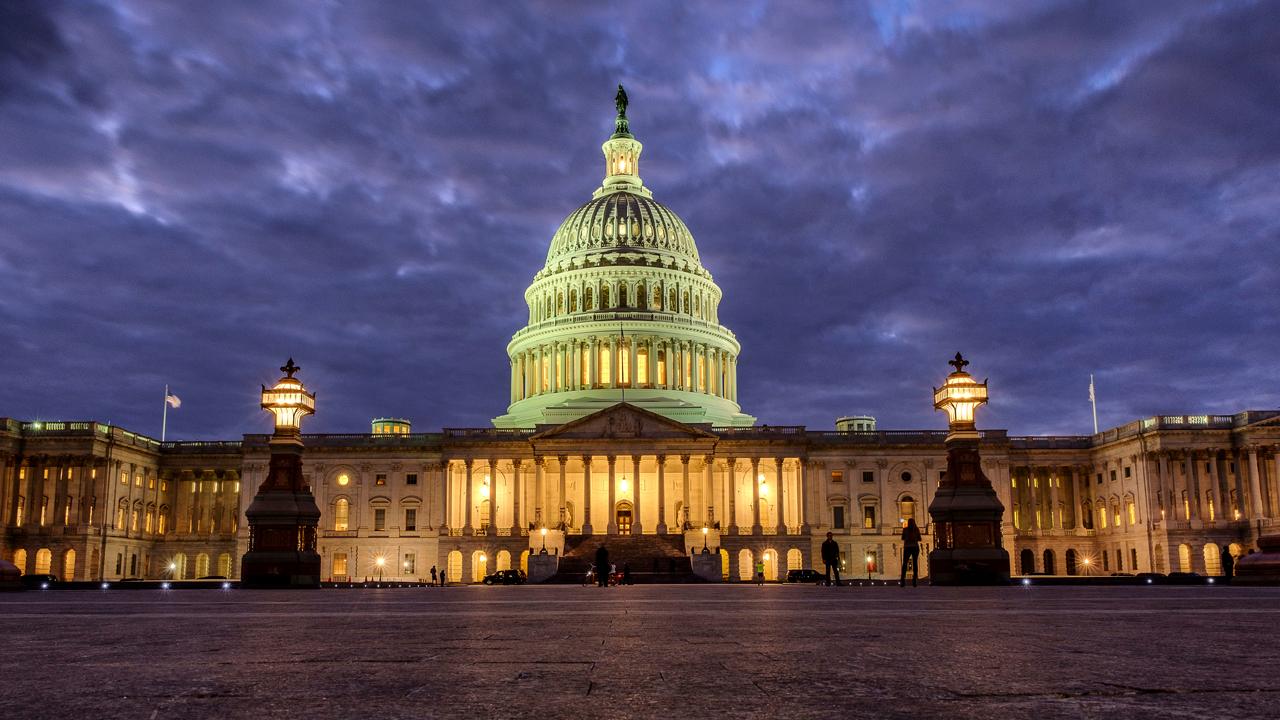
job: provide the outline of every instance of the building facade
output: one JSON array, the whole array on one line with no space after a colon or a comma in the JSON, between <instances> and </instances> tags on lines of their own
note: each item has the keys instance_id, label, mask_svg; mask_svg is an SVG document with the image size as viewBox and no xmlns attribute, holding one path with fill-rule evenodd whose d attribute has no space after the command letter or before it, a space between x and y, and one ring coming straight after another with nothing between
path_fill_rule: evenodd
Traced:
<instances>
[{"instance_id":1,"label":"building facade","mask_svg":"<svg viewBox=\"0 0 1280 720\"><path fill-rule=\"evenodd\" d=\"M837 538L847 577L895 577L901 560L900 526L915 517L931 545L928 508L945 467L944 430L879 430L871 416L841 417L832 431L758 424L737 405L738 341L717 319L722 293L701 263L692 235L676 214L656 201L639 177L640 142L630 134L622 91L614 134L605 142L606 176L600 188L555 232L546 262L526 291L528 322L509 342L510 406L490 427L415 433L407 419L378 418L369 434L305 434L304 472L322 512L319 546L326 580L418 580L437 567L453 582L475 582L494 570L523 566L531 553L569 557L601 538L615 548L661 546L669 559L705 552L719 554L723 580L749 579L760 561L769 580L819 563L818 547L829 531ZM1026 437L985 429L981 439L984 468L1004 503L1003 538L1017 573L1088 574L1183 571L1218 574L1224 545L1238 556L1280 518L1280 411L1247 411L1232 415L1153 416L1090 436ZM88 421L37 422L0 418L0 553L28 573L52 573L68 579L235 577L248 542L244 512L268 469L268 435L247 435L237 441L162 442L110 425Z\"/></svg>"}]
</instances>

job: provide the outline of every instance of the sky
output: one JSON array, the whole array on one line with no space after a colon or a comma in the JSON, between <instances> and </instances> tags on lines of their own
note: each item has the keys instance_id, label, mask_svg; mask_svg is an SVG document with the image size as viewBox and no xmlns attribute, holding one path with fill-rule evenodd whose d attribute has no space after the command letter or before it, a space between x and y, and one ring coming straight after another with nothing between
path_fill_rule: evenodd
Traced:
<instances>
[{"instance_id":1,"label":"sky","mask_svg":"<svg viewBox=\"0 0 1280 720\"><path fill-rule=\"evenodd\" d=\"M1088 375L1096 375L1099 422L1106 428L1154 414L1231 413L1280 405L1280 2L759 2L421 3L399 2L8 2L0 7L0 415L23 419L92 419L159 436L165 384L183 400L169 415L169 439L219 439L270 429L257 394L290 356L319 398L307 432L366 432L373 416L409 417L417 430L487 426L508 404L507 341L528 319L522 293L543 264L555 228L599 186L617 83L626 85L645 184L691 228L703 262L724 293L719 319L740 338L739 403L762 423L830 428L841 414L874 414L882 429L945 428L930 399L958 349L993 396L978 423L1020 435L1089 433Z\"/></svg>"}]
</instances>

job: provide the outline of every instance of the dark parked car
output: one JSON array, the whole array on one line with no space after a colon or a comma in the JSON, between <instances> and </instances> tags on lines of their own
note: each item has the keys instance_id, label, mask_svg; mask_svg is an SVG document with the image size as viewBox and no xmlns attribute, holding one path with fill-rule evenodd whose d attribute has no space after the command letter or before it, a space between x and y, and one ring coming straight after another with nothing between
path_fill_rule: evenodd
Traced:
<instances>
[{"instance_id":1,"label":"dark parked car","mask_svg":"<svg viewBox=\"0 0 1280 720\"><path fill-rule=\"evenodd\" d=\"M1146 584L1160 584L1166 582L1166 576L1161 573L1139 573L1135 576L1137 580Z\"/></svg>"},{"instance_id":2,"label":"dark parked car","mask_svg":"<svg viewBox=\"0 0 1280 720\"><path fill-rule=\"evenodd\" d=\"M1187 584L1196 585L1205 583L1205 578L1198 573L1192 572L1171 572L1166 577L1166 583L1171 584Z\"/></svg>"},{"instance_id":3,"label":"dark parked car","mask_svg":"<svg viewBox=\"0 0 1280 720\"><path fill-rule=\"evenodd\" d=\"M227 578L221 575L208 575L197 578L199 580L226 580Z\"/></svg>"},{"instance_id":4,"label":"dark parked car","mask_svg":"<svg viewBox=\"0 0 1280 720\"><path fill-rule=\"evenodd\" d=\"M525 583L526 577L523 571L513 569L511 570L501 570L487 576L483 579L483 584L488 585L516 585Z\"/></svg>"},{"instance_id":5,"label":"dark parked car","mask_svg":"<svg viewBox=\"0 0 1280 720\"><path fill-rule=\"evenodd\" d=\"M58 582L57 576L50 574L32 574L21 576L20 581L23 586L29 589L43 589Z\"/></svg>"},{"instance_id":6,"label":"dark parked car","mask_svg":"<svg viewBox=\"0 0 1280 720\"><path fill-rule=\"evenodd\" d=\"M813 569L793 569L788 571L785 580L788 583L823 583L826 579L825 575Z\"/></svg>"}]
</instances>

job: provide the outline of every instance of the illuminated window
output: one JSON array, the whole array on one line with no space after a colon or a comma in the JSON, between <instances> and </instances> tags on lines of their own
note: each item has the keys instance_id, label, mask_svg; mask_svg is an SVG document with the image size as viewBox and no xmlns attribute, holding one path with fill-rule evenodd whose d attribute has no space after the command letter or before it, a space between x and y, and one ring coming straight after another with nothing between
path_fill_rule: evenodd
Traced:
<instances>
[{"instance_id":1,"label":"illuminated window","mask_svg":"<svg viewBox=\"0 0 1280 720\"><path fill-rule=\"evenodd\" d=\"M657 381L658 385L665 386L667 383L667 369L666 350L658 350L657 371L658 376Z\"/></svg>"},{"instance_id":2,"label":"illuminated window","mask_svg":"<svg viewBox=\"0 0 1280 720\"><path fill-rule=\"evenodd\" d=\"M705 356L699 352L696 358L696 373L697 391L702 392L706 392L707 388L707 370L705 362Z\"/></svg>"},{"instance_id":3,"label":"illuminated window","mask_svg":"<svg viewBox=\"0 0 1280 720\"><path fill-rule=\"evenodd\" d=\"M337 485L346 487L350 482L350 478L346 473L338 475L337 480Z\"/></svg>"},{"instance_id":4,"label":"illuminated window","mask_svg":"<svg viewBox=\"0 0 1280 720\"><path fill-rule=\"evenodd\" d=\"M348 573L348 557L346 552L335 552L333 556L332 565L332 575L337 576L346 576Z\"/></svg>"},{"instance_id":5,"label":"illuminated window","mask_svg":"<svg viewBox=\"0 0 1280 720\"><path fill-rule=\"evenodd\" d=\"M135 487L142 487L143 484L142 479L142 475L143 474L139 473L135 475Z\"/></svg>"},{"instance_id":6,"label":"illuminated window","mask_svg":"<svg viewBox=\"0 0 1280 720\"><path fill-rule=\"evenodd\" d=\"M96 507L96 499L91 498L88 504L85 524L92 525L94 521L94 515Z\"/></svg>"},{"instance_id":7,"label":"illuminated window","mask_svg":"<svg viewBox=\"0 0 1280 720\"><path fill-rule=\"evenodd\" d=\"M140 516L138 509L134 508L130 514L130 528L132 532L137 532L139 528Z\"/></svg>"},{"instance_id":8,"label":"illuminated window","mask_svg":"<svg viewBox=\"0 0 1280 720\"><path fill-rule=\"evenodd\" d=\"M577 289L570 289L569 294L569 312L573 313L577 311Z\"/></svg>"},{"instance_id":9,"label":"illuminated window","mask_svg":"<svg viewBox=\"0 0 1280 720\"><path fill-rule=\"evenodd\" d=\"M26 480L27 471L27 467L19 467L19 480ZM25 558L25 550L24 553Z\"/></svg>"},{"instance_id":10,"label":"illuminated window","mask_svg":"<svg viewBox=\"0 0 1280 720\"><path fill-rule=\"evenodd\" d=\"M413 575L416 571L416 553L405 553L402 565L403 573L406 575Z\"/></svg>"},{"instance_id":11,"label":"illuminated window","mask_svg":"<svg viewBox=\"0 0 1280 720\"><path fill-rule=\"evenodd\" d=\"M843 477L843 471L832 471L830 474L830 481L833 483L842 483L844 478Z\"/></svg>"},{"instance_id":12,"label":"illuminated window","mask_svg":"<svg viewBox=\"0 0 1280 720\"><path fill-rule=\"evenodd\" d=\"M593 301L593 289L589 287L584 290L583 310L594 310Z\"/></svg>"},{"instance_id":13,"label":"illuminated window","mask_svg":"<svg viewBox=\"0 0 1280 720\"><path fill-rule=\"evenodd\" d=\"M660 288L654 287L652 292L651 309L656 310L662 310L662 294Z\"/></svg>"},{"instance_id":14,"label":"illuminated window","mask_svg":"<svg viewBox=\"0 0 1280 720\"><path fill-rule=\"evenodd\" d=\"M75 570L76 554L74 549L68 549L64 554L62 576L62 581L73 581L75 578Z\"/></svg>"},{"instance_id":15,"label":"illuminated window","mask_svg":"<svg viewBox=\"0 0 1280 720\"><path fill-rule=\"evenodd\" d=\"M13 554L13 563L24 575L27 571L27 551L24 549L16 549Z\"/></svg>"},{"instance_id":16,"label":"illuminated window","mask_svg":"<svg viewBox=\"0 0 1280 720\"><path fill-rule=\"evenodd\" d=\"M416 531L416 509L405 509L404 529L407 531Z\"/></svg>"},{"instance_id":17,"label":"illuminated window","mask_svg":"<svg viewBox=\"0 0 1280 720\"><path fill-rule=\"evenodd\" d=\"M157 533L162 535L166 533L168 522L168 507L162 507L159 513L157 525Z\"/></svg>"},{"instance_id":18,"label":"illuminated window","mask_svg":"<svg viewBox=\"0 0 1280 720\"><path fill-rule=\"evenodd\" d=\"M43 496L41 502L39 519L39 523L42 527L47 524L48 506L48 496Z\"/></svg>"},{"instance_id":19,"label":"illuminated window","mask_svg":"<svg viewBox=\"0 0 1280 720\"><path fill-rule=\"evenodd\" d=\"M678 312L679 310L677 291L674 289L669 290L669 302L667 308L669 311Z\"/></svg>"},{"instance_id":20,"label":"illuminated window","mask_svg":"<svg viewBox=\"0 0 1280 720\"><path fill-rule=\"evenodd\" d=\"M913 496L903 496L899 503L900 517L904 525L906 521L915 517L915 502Z\"/></svg>"},{"instance_id":21,"label":"illuminated window","mask_svg":"<svg viewBox=\"0 0 1280 720\"><path fill-rule=\"evenodd\" d=\"M374 510L374 524L373 531L385 531L386 514L386 510L382 508L378 508Z\"/></svg>"},{"instance_id":22,"label":"illuminated window","mask_svg":"<svg viewBox=\"0 0 1280 720\"><path fill-rule=\"evenodd\" d=\"M340 498L335 502L334 523L334 531L347 531L349 522L349 504L348 500L344 498Z\"/></svg>"},{"instance_id":23,"label":"illuminated window","mask_svg":"<svg viewBox=\"0 0 1280 720\"><path fill-rule=\"evenodd\" d=\"M866 529L874 529L876 526L876 510L875 506L869 505L863 506L863 513L864 517L863 522L863 527Z\"/></svg>"},{"instance_id":24,"label":"illuminated window","mask_svg":"<svg viewBox=\"0 0 1280 720\"><path fill-rule=\"evenodd\" d=\"M637 358L636 379L638 385L647 385L650 383L649 372L649 349L646 347L640 347L637 351Z\"/></svg>"},{"instance_id":25,"label":"illuminated window","mask_svg":"<svg viewBox=\"0 0 1280 720\"><path fill-rule=\"evenodd\" d=\"M1107 511L1105 505L1099 505L1098 510L1098 517L1099 529L1107 529Z\"/></svg>"},{"instance_id":26,"label":"illuminated window","mask_svg":"<svg viewBox=\"0 0 1280 720\"><path fill-rule=\"evenodd\" d=\"M120 475L120 484L127 484L128 480L127 471L122 471Z\"/></svg>"},{"instance_id":27,"label":"illuminated window","mask_svg":"<svg viewBox=\"0 0 1280 720\"><path fill-rule=\"evenodd\" d=\"M1182 494L1182 501L1184 513L1182 518L1185 520L1189 519L1190 515L1190 508L1189 499L1185 490Z\"/></svg>"},{"instance_id":28,"label":"illuminated window","mask_svg":"<svg viewBox=\"0 0 1280 720\"><path fill-rule=\"evenodd\" d=\"M1132 500L1126 500L1126 509L1129 525L1136 525L1136 503ZM1211 519L1212 521L1212 508L1211 511Z\"/></svg>"},{"instance_id":29,"label":"illuminated window","mask_svg":"<svg viewBox=\"0 0 1280 720\"><path fill-rule=\"evenodd\" d=\"M147 533L151 533L153 529L154 519L153 510L148 509L145 515L144 530Z\"/></svg>"},{"instance_id":30,"label":"illuminated window","mask_svg":"<svg viewBox=\"0 0 1280 720\"><path fill-rule=\"evenodd\" d=\"M541 369L540 376L541 384L541 388L540 392L546 393L550 386L550 376L549 372L550 366L550 358L548 355L544 354L541 359L540 365Z\"/></svg>"},{"instance_id":31,"label":"illuminated window","mask_svg":"<svg viewBox=\"0 0 1280 720\"><path fill-rule=\"evenodd\" d=\"M601 343L598 349L598 369L597 373L599 385L609 386L611 374L611 346Z\"/></svg>"},{"instance_id":32,"label":"illuminated window","mask_svg":"<svg viewBox=\"0 0 1280 720\"><path fill-rule=\"evenodd\" d=\"M1121 527L1122 522L1121 517L1121 512L1119 504L1115 503L1112 507L1113 517L1113 526L1117 528Z\"/></svg>"},{"instance_id":33,"label":"illuminated window","mask_svg":"<svg viewBox=\"0 0 1280 720\"><path fill-rule=\"evenodd\" d=\"M73 504L73 498L69 496L65 499L63 518L63 525L71 525L71 516Z\"/></svg>"},{"instance_id":34,"label":"illuminated window","mask_svg":"<svg viewBox=\"0 0 1280 720\"><path fill-rule=\"evenodd\" d=\"M156 479L154 475L148 475L148 489L155 489Z\"/></svg>"},{"instance_id":35,"label":"illuminated window","mask_svg":"<svg viewBox=\"0 0 1280 720\"><path fill-rule=\"evenodd\" d=\"M387 482L387 478L386 474L375 474L375 486L385 486Z\"/></svg>"},{"instance_id":36,"label":"illuminated window","mask_svg":"<svg viewBox=\"0 0 1280 720\"><path fill-rule=\"evenodd\" d=\"M630 341L619 344L618 349L619 353L618 370L618 384L622 386L630 386L630 380L631 376L630 367Z\"/></svg>"},{"instance_id":37,"label":"illuminated window","mask_svg":"<svg viewBox=\"0 0 1280 720\"><path fill-rule=\"evenodd\" d=\"M600 305L601 309L611 308L609 287L605 286L600 289Z\"/></svg>"},{"instance_id":38,"label":"illuminated window","mask_svg":"<svg viewBox=\"0 0 1280 720\"><path fill-rule=\"evenodd\" d=\"M52 552L46 548L42 548L37 551L35 557L35 574L50 574L52 565Z\"/></svg>"}]
</instances>

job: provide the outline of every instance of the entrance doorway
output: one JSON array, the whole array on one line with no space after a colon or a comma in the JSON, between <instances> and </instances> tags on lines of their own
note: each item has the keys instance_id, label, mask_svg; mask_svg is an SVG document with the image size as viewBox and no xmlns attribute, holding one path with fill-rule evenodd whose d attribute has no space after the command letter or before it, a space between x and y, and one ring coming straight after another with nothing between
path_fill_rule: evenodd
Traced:
<instances>
[{"instance_id":1,"label":"entrance doorway","mask_svg":"<svg viewBox=\"0 0 1280 720\"><path fill-rule=\"evenodd\" d=\"M628 535L631 533L633 512L633 507L630 502L625 500L617 503L615 510L615 517L617 529L619 534Z\"/></svg>"}]
</instances>

